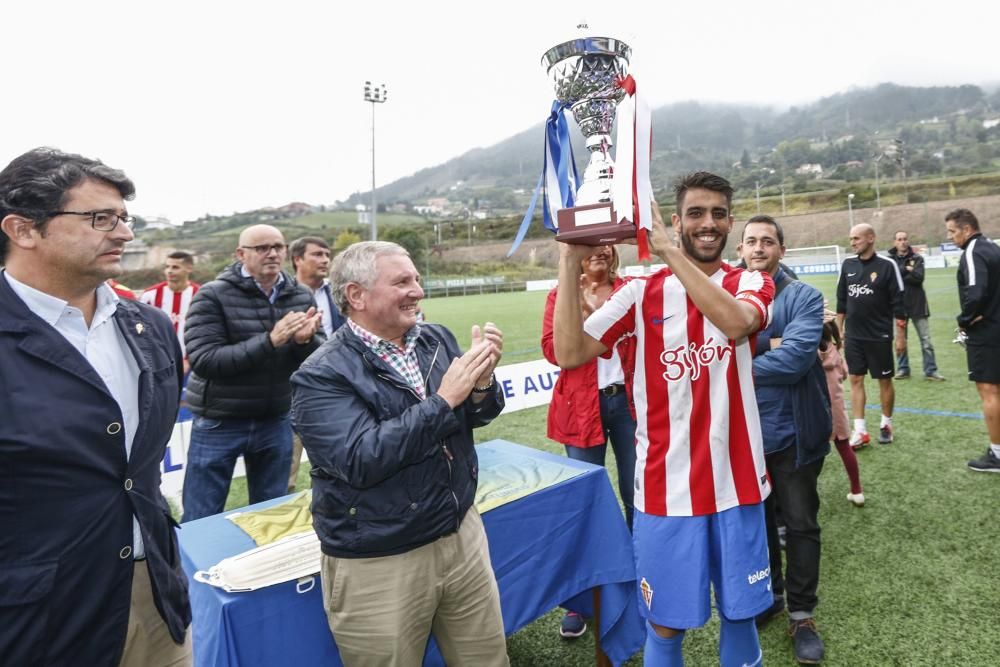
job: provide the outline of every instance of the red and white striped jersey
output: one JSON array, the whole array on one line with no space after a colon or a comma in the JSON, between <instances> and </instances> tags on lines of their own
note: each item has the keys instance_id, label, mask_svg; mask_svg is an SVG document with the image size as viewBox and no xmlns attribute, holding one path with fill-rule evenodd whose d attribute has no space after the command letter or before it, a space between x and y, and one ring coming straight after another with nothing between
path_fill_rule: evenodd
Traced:
<instances>
[{"instance_id":1,"label":"red and white striped jersey","mask_svg":"<svg viewBox=\"0 0 1000 667\"><path fill-rule=\"evenodd\" d=\"M752 376L753 337L732 341L696 308L679 279L667 268L654 274L625 284L585 321L584 331L610 348L621 336L632 332L637 338L633 392L637 419L636 440L635 509L658 516L687 516L717 513L735 506L760 503L770 493ZM725 263L710 279L738 298L760 309L762 330L768 324L775 285L768 274L734 268Z\"/></svg>"},{"instance_id":2,"label":"red and white striped jersey","mask_svg":"<svg viewBox=\"0 0 1000 667\"><path fill-rule=\"evenodd\" d=\"M182 292L174 292L165 280L149 288L140 295L140 301L160 309L169 316L177 334L182 351L186 354L184 343L183 334L186 317L192 299L201 285L191 282Z\"/></svg>"}]
</instances>

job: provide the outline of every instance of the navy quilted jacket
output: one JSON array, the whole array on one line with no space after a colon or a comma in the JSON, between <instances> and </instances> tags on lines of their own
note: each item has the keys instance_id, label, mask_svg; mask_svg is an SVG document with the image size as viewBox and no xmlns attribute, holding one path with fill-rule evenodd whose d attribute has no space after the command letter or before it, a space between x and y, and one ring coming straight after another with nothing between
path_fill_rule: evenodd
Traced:
<instances>
[{"instance_id":1,"label":"navy quilted jacket","mask_svg":"<svg viewBox=\"0 0 1000 667\"><path fill-rule=\"evenodd\" d=\"M185 344L192 371L188 384L186 398L192 412L200 416L215 419L238 418L270 418L285 415L290 409L290 376L298 367L322 342L323 334L317 334L310 343L301 346L292 342L275 349L270 341L269 333L280 319L292 311L305 312L315 304L313 295L288 274L284 274L284 280L273 305L251 277L241 275L241 263L236 262L222 271L217 279L202 286L192 300L185 326Z\"/></svg>"},{"instance_id":2,"label":"navy quilted jacket","mask_svg":"<svg viewBox=\"0 0 1000 667\"><path fill-rule=\"evenodd\" d=\"M313 521L324 553L337 557L374 557L404 553L456 531L474 499L479 474L472 429L487 424L500 413L505 403L499 385L477 405L470 398L453 410L436 392L452 360L462 355L454 336L443 326L422 323L416 350L428 397L422 400L387 363L375 354L345 325L292 375L294 424L312 463Z\"/></svg>"}]
</instances>

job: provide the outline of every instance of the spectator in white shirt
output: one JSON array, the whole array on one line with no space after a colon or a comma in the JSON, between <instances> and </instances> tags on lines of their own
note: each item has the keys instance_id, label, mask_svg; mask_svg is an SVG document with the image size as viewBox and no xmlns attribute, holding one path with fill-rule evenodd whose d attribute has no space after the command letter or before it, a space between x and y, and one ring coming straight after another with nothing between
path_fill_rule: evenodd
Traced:
<instances>
[{"instance_id":1,"label":"spectator in white shirt","mask_svg":"<svg viewBox=\"0 0 1000 667\"><path fill-rule=\"evenodd\" d=\"M345 319L334 302L328 278L331 259L331 252L328 243L320 237L307 236L293 240L289 246L289 252L297 280L313 293L317 309L321 315L321 325L328 340L336 330L345 323ZM293 454L288 483L288 493L296 491L298 473L303 451L302 443L297 433L293 433Z\"/></svg>"},{"instance_id":2,"label":"spectator in white shirt","mask_svg":"<svg viewBox=\"0 0 1000 667\"><path fill-rule=\"evenodd\" d=\"M345 320L333 300L328 279L331 256L330 247L324 239L317 237L302 237L291 242L289 249L291 260L298 282L306 287L313 293L318 310L321 314L321 324L328 339L336 329L344 324Z\"/></svg>"}]
</instances>

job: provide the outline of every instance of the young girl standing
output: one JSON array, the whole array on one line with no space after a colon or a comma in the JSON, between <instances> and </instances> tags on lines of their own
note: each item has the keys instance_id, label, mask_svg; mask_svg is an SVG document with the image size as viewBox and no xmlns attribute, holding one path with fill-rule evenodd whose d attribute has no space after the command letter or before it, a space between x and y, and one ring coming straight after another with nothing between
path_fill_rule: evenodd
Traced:
<instances>
[{"instance_id":1,"label":"young girl standing","mask_svg":"<svg viewBox=\"0 0 1000 667\"><path fill-rule=\"evenodd\" d=\"M855 451L849 446L850 426L844 400L843 383L847 376L847 367L840 351L842 345L836 323L831 320L824 323L822 338L819 348L819 353L826 376L831 402L831 411L833 419L833 431L832 435L836 449L841 458L850 481L850 492L846 498L857 507L864 506L865 500L860 480L859 467Z\"/></svg>"}]
</instances>

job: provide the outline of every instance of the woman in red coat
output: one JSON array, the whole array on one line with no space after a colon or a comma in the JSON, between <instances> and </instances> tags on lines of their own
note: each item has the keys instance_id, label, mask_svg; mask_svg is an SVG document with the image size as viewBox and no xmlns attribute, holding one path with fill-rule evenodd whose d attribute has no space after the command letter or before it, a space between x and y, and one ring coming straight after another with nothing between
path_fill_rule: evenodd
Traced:
<instances>
[{"instance_id":1,"label":"woman in red coat","mask_svg":"<svg viewBox=\"0 0 1000 667\"><path fill-rule=\"evenodd\" d=\"M626 335L615 344L610 359L599 358L574 369L562 369L556 383L548 411L547 436L565 446L568 457L604 467L607 443L610 438L617 464L619 492L624 505L627 524L631 531L633 514L636 424L631 396L631 385L634 368L635 338ZM620 260L613 246L598 246L590 256L582 262L580 280L583 297L581 306L584 318L601 306L615 289L626 282L616 274ZM545 309L541 343L544 356L550 363L556 364L553 339L553 317L557 288L549 293ZM582 618L571 612L563 620L560 633L563 637L581 636L587 627Z\"/></svg>"}]
</instances>

